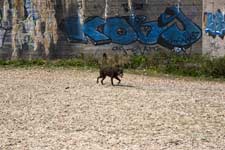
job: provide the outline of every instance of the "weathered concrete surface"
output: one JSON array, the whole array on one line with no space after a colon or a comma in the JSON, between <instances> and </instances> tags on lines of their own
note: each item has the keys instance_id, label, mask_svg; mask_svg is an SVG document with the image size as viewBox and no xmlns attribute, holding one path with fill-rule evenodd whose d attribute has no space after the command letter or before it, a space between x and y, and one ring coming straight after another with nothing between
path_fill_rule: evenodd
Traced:
<instances>
[{"instance_id":1,"label":"weathered concrete surface","mask_svg":"<svg viewBox=\"0 0 225 150\"><path fill-rule=\"evenodd\" d=\"M97 72L93 71L66 70L14 69L0 69L0 149L6 150L55 149L53 150L69 149L84 150L89 149L98 150L115 149L144 150L148 149L157 150L213 150L223 150L225 146L225 83L212 82L150 77L127 74L125 74L120 86L111 87L109 78L106 79L104 86L96 84Z\"/></svg>"},{"instance_id":2,"label":"weathered concrete surface","mask_svg":"<svg viewBox=\"0 0 225 150\"><path fill-rule=\"evenodd\" d=\"M152 0L145 1L131 0L70 0L66 1L62 0L17 0L13 1L7 0L1 0L0 11L0 20L1 24L0 29L0 54L3 59L8 59L25 58L30 59L38 57L70 57L80 53L90 53L95 54L99 51L130 51L135 54L140 54L143 50L147 54L157 50L171 50L193 52L201 53L201 47L202 5L202 1L188 0L184 0L179 3L175 0L164 1ZM169 24L165 19L165 24L161 24L165 28L161 28L158 24L157 21L161 14L169 14L165 10L172 7L176 8L169 11L173 11L170 17L176 17L169 21ZM172 33L176 33L172 38L171 31L164 31L168 28L171 28L171 24L176 22L179 27ZM94 25L87 25L88 20L96 21L96 27L90 28ZM104 22L99 24L96 20L92 20L95 15ZM140 15L145 16L147 19L138 18ZM183 33L182 28L186 28ZM158 36L163 32L162 36ZM117 19L112 17L118 17Z\"/></svg>"},{"instance_id":3,"label":"weathered concrete surface","mask_svg":"<svg viewBox=\"0 0 225 150\"><path fill-rule=\"evenodd\" d=\"M214 38L209 37L205 32L207 22L204 18L206 12L215 12L218 8L224 13L224 0L216 0L212 7L212 0L202 1L204 0L165 0L161 1L157 0L66 0L0 0L0 59L12 59L23 58L30 59L39 57L44 58L56 58L73 57L82 53L87 53L97 55L105 52L112 53L119 53L125 51L129 51L133 54L148 54L153 52L162 50L171 51L175 51L178 53L209 53L210 55L221 56L224 54L224 39L217 36ZM223 17L219 16L216 24L222 24L218 26L219 30L225 29L225 23Z\"/></svg>"}]
</instances>

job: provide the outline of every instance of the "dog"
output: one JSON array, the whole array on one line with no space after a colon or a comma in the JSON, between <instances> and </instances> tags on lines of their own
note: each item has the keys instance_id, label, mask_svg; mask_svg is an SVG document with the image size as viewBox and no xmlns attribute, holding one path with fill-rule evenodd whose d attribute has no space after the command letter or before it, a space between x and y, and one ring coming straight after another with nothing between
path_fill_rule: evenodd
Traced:
<instances>
[{"instance_id":1,"label":"dog","mask_svg":"<svg viewBox=\"0 0 225 150\"><path fill-rule=\"evenodd\" d=\"M123 75L123 69L118 66L114 67L106 67L100 68L100 72L99 70L100 75L97 79L97 84L99 83L99 79L102 78L101 82L102 86L104 84L103 82L107 75L108 76L111 78L111 83L114 87L113 78L114 78L118 80L119 81L118 83L119 85L121 81L119 77L119 75L122 79Z\"/></svg>"}]
</instances>

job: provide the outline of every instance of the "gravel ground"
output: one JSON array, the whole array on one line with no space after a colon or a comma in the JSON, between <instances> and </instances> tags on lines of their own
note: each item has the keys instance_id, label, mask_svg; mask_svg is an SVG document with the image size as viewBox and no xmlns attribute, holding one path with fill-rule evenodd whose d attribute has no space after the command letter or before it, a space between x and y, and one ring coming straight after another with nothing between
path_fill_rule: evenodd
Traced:
<instances>
[{"instance_id":1,"label":"gravel ground","mask_svg":"<svg viewBox=\"0 0 225 150\"><path fill-rule=\"evenodd\" d=\"M154 77L150 77L139 75L125 74L120 86L111 87L109 77L105 81L105 85L96 84L96 78L99 72L64 69L0 69L0 150L7 150L90 150L184 150L225 150L225 83L214 82L210 81L196 81L184 79L174 79Z\"/></svg>"}]
</instances>

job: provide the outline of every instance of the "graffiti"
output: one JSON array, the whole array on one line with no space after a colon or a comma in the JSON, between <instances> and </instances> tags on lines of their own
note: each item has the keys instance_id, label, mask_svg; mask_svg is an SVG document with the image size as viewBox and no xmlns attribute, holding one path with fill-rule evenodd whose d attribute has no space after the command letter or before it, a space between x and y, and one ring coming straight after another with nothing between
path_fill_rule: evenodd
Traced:
<instances>
[{"instance_id":1,"label":"graffiti","mask_svg":"<svg viewBox=\"0 0 225 150\"><path fill-rule=\"evenodd\" d=\"M8 31L12 29L10 26L9 28L7 24L9 23L7 23L2 21L3 17L3 14L0 8L0 48L2 48L4 44L5 38Z\"/></svg>"},{"instance_id":2,"label":"graffiti","mask_svg":"<svg viewBox=\"0 0 225 150\"><path fill-rule=\"evenodd\" d=\"M111 41L111 39L102 33L102 28L105 23L104 19L103 19L99 17L96 17L90 20L85 23L83 28L84 34L85 32L87 36L93 41L95 45L106 44L110 43Z\"/></svg>"},{"instance_id":3,"label":"graffiti","mask_svg":"<svg viewBox=\"0 0 225 150\"><path fill-rule=\"evenodd\" d=\"M83 32L82 29L80 22L80 18L78 16L76 17L70 17L66 19L66 21L62 20L64 21L60 24L60 28L64 30L64 33L65 31L67 35L69 40L72 42L81 42L86 43L87 41L86 37L85 37Z\"/></svg>"},{"instance_id":4,"label":"graffiti","mask_svg":"<svg viewBox=\"0 0 225 150\"><path fill-rule=\"evenodd\" d=\"M123 52L124 55L128 55L128 51L131 49L126 49L122 46L116 46L112 48L112 52L113 51L117 52L115 51L122 52Z\"/></svg>"},{"instance_id":5,"label":"graffiti","mask_svg":"<svg viewBox=\"0 0 225 150\"><path fill-rule=\"evenodd\" d=\"M5 35L6 31L0 28L0 48L3 46L4 40Z\"/></svg>"},{"instance_id":6,"label":"graffiti","mask_svg":"<svg viewBox=\"0 0 225 150\"><path fill-rule=\"evenodd\" d=\"M34 8L33 5L32 0L24 0L25 4L24 4L26 17L31 17L35 20L37 20L39 18L38 13Z\"/></svg>"},{"instance_id":7,"label":"graffiti","mask_svg":"<svg viewBox=\"0 0 225 150\"><path fill-rule=\"evenodd\" d=\"M159 17L159 22L160 26L164 26L170 23L171 21L172 20L177 19L182 25L184 29L182 30L178 27L176 23L173 24L162 32L159 37L159 41L158 41L160 45L167 47L171 49L175 47L182 48L188 48L197 41L201 38L201 31L200 27L199 27L186 17L182 11L177 9L176 7L169 7L171 8L167 8L165 12Z\"/></svg>"},{"instance_id":8,"label":"graffiti","mask_svg":"<svg viewBox=\"0 0 225 150\"><path fill-rule=\"evenodd\" d=\"M2 11L0 7L0 23L3 17Z\"/></svg>"},{"instance_id":9,"label":"graffiti","mask_svg":"<svg viewBox=\"0 0 225 150\"><path fill-rule=\"evenodd\" d=\"M112 49L112 51L118 52L122 52L124 56L125 55L128 55L129 53L130 52L135 55L145 55L150 54L155 51L157 51L157 47L153 47L147 46L141 47L137 46L139 47L126 48L122 46L114 46Z\"/></svg>"},{"instance_id":10,"label":"graffiti","mask_svg":"<svg viewBox=\"0 0 225 150\"><path fill-rule=\"evenodd\" d=\"M0 49L3 45L3 39L5 32L6 31L1 28L2 25L1 25L3 14L2 16L2 12L0 8Z\"/></svg>"},{"instance_id":11,"label":"graffiti","mask_svg":"<svg viewBox=\"0 0 225 150\"><path fill-rule=\"evenodd\" d=\"M79 17L69 17L63 21L63 25L61 29L68 35L69 40L74 41L83 42L87 43L87 37L96 45L115 43L123 45L127 45L132 43L138 41L143 44L148 45L152 45L159 44L165 47L170 49L179 48L183 50L188 48L200 39L202 35L201 28L186 17L182 11L176 7L169 7L160 16L157 21L148 21L146 16L135 16L116 17L112 17L105 19L100 17L96 17L88 18L84 23L81 30L79 26ZM180 29L175 21L179 21L182 25L184 29ZM174 23L171 25L169 24Z\"/></svg>"},{"instance_id":12,"label":"graffiti","mask_svg":"<svg viewBox=\"0 0 225 150\"><path fill-rule=\"evenodd\" d=\"M206 20L206 25L205 32L209 34L211 36L215 38L217 36L222 37L220 38L224 38L225 34L225 14L221 12L221 10L219 9L215 12L217 13L206 12L204 17L208 18Z\"/></svg>"},{"instance_id":13,"label":"graffiti","mask_svg":"<svg viewBox=\"0 0 225 150\"><path fill-rule=\"evenodd\" d=\"M158 41L160 34L166 29L166 25L165 27L160 27L156 21L146 22L145 21L147 18L144 16L138 16L140 17L130 18L129 21L130 23L133 27L136 32L138 39L137 40L142 43L145 44L153 45L158 43Z\"/></svg>"},{"instance_id":14,"label":"graffiti","mask_svg":"<svg viewBox=\"0 0 225 150\"><path fill-rule=\"evenodd\" d=\"M106 24L104 26L104 34L109 37L110 37L113 43L119 43L117 44L127 45L132 43L136 41L137 39L137 35L135 31L134 30L125 19L118 17L112 17L114 18L109 18L106 20Z\"/></svg>"}]
</instances>

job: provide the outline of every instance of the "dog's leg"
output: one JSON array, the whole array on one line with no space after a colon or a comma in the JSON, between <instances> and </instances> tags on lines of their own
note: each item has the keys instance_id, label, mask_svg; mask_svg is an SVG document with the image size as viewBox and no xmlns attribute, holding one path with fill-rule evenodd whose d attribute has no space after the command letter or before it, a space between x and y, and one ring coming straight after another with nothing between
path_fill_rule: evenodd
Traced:
<instances>
[{"instance_id":1,"label":"dog's leg","mask_svg":"<svg viewBox=\"0 0 225 150\"><path fill-rule=\"evenodd\" d=\"M111 77L111 83L114 87L113 81L113 77Z\"/></svg>"},{"instance_id":2,"label":"dog's leg","mask_svg":"<svg viewBox=\"0 0 225 150\"><path fill-rule=\"evenodd\" d=\"M99 79L102 77L100 75L97 79L97 85L99 83Z\"/></svg>"},{"instance_id":3,"label":"dog's leg","mask_svg":"<svg viewBox=\"0 0 225 150\"><path fill-rule=\"evenodd\" d=\"M120 84L121 80L120 81L119 77L114 77L119 81L118 84Z\"/></svg>"},{"instance_id":4,"label":"dog's leg","mask_svg":"<svg viewBox=\"0 0 225 150\"><path fill-rule=\"evenodd\" d=\"M101 84L104 85L104 83L103 82L106 77L104 77L106 76L102 77Z\"/></svg>"}]
</instances>

